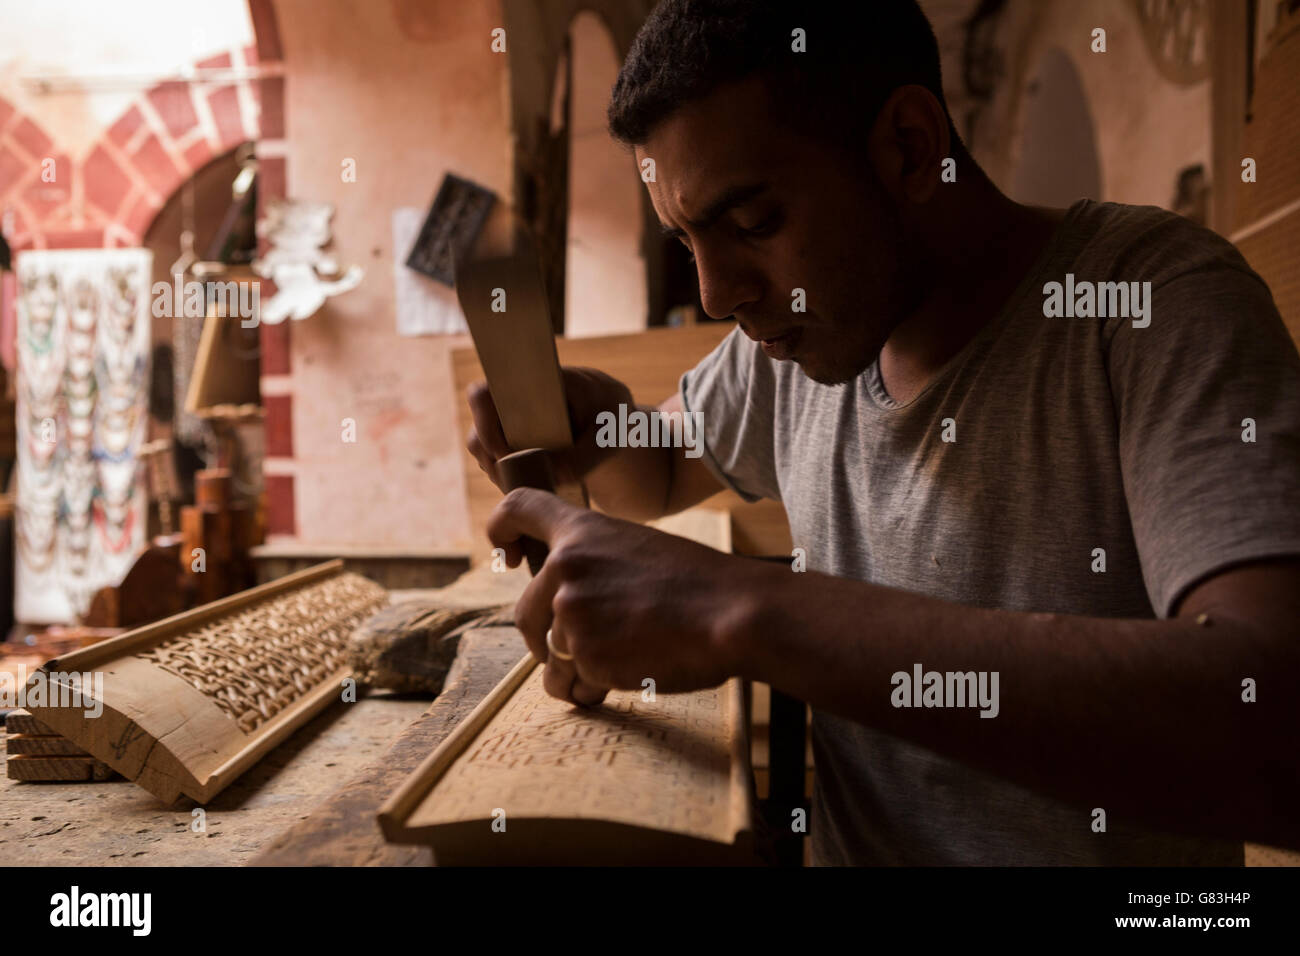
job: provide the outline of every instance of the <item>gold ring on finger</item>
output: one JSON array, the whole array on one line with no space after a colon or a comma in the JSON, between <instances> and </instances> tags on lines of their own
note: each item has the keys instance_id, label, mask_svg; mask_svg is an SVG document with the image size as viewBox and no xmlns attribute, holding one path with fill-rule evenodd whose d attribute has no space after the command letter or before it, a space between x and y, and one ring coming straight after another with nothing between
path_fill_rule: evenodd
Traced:
<instances>
[{"instance_id":1,"label":"gold ring on finger","mask_svg":"<svg viewBox=\"0 0 1300 956\"><path fill-rule=\"evenodd\" d=\"M547 648L550 653L559 660L570 661L574 660L574 655L566 653L558 649L555 644L553 638L553 628L548 628L546 639Z\"/></svg>"}]
</instances>

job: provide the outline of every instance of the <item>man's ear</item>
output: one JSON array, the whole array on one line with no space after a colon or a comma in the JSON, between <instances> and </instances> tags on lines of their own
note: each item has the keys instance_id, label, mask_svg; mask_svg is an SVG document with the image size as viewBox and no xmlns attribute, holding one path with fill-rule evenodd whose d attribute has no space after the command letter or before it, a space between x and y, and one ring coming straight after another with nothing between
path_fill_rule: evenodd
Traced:
<instances>
[{"instance_id":1,"label":"man's ear","mask_svg":"<svg viewBox=\"0 0 1300 956\"><path fill-rule=\"evenodd\" d=\"M871 133L870 152L882 185L893 198L901 202L923 204L929 201L939 186L943 160L950 156L951 142L949 119L942 105L932 92L920 85L905 85L894 90L878 114Z\"/></svg>"}]
</instances>

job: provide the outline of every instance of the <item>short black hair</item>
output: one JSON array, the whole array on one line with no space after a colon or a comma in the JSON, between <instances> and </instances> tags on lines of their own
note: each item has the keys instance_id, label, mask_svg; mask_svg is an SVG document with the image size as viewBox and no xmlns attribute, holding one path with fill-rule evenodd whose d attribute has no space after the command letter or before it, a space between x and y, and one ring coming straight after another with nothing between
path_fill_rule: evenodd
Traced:
<instances>
[{"instance_id":1,"label":"short black hair","mask_svg":"<svg viewBox=\"0 0 1300 956\"><path fill-rule=\"evenodd\" d=\"M938 46L932 27L915 0L662 0L637 33L613 89L607 117L611 135L628 145L644 145L656 125L684 104L703 97L725 84L759 74L796 120L852 142L869 127L892 92L902 85L924 85L948 111L943 94ZM804 52L796 52L797 30L803 30Z\"/></svg>"}]
</instances>

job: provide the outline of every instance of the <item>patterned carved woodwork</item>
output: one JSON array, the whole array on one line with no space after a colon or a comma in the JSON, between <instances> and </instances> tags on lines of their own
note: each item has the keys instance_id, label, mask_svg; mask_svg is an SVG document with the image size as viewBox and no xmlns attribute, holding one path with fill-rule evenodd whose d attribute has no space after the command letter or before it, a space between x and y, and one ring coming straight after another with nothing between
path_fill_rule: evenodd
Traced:
<instances>
[{"instance_id":1,"label":"patterned carved woodwork","mask_svg":"<svg viewBox=\"0 0 1300 956\"><path fill-rule=\"evenodd\" d=\"M455 283L454 260L469 251L480 232L495 201L495 194L483 187L451 174L446 174L405 265L450 287Z\"/></svg>"},{"instance_id":2,"label":"patterned carved woodwork","mask_svg":"<svg viewBox=\"0 0 1300 956\"><path fill-rule=\"evenodd\" d=\"M102 673L102 699L66 707L67 699L27 707L43 724L169 804L183 794L201 803L212 797L332 700L339 700L351 671L345 656L351 630L388 602L387 590L361 576L343 571L342 561L333 561L128 633L47 663L41 670L51 686L71 686L70 674ZM82 678L83 689L93 688L96 682ZM100 716L87 716L98 705L103 705Z\"/></svg>"},{"instance_id":3,"label":"patterned carved woodwork","mask_svg":"<svg viewBox=\"0 0 1300 956\"><path fill-rule=\"evenodd\" d=\"M247 733L252 733L342 667L346 642L354 627L363 621L383 590L358 575L347 575L306 587L270 608L257 606L207 625L190 634L178 636L137 655L186 681L204 694Z\"/></svg>"},{"instance_id":4,"label":"patterned carved woodwork","mask_svg":"<svg viewBox=\"0 0 1300 956\"><path fill-rule=\"evenodd\" d=\"M601 706L583 710L548 695L542 687L542 670L531 656L525 658L380 809L379 821L387 839L398 844L430 844L440 865L499 863L536 864L743 862L753 857L751 786L748 738L740 680L733 679L716 688L685 694L644 696L642 691L613 691Z\"/></svg>"}]
</instances>

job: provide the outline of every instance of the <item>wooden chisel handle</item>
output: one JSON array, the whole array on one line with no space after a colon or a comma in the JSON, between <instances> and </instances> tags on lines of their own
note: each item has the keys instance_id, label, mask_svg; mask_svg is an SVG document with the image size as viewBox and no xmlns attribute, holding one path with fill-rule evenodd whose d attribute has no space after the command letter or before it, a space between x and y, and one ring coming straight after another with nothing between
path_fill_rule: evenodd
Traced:
<instances>
[{"instance_id":1,"label":"wooden chisel handle","mask_svg":"<svg viewBox=\"0 0 1300 956\"><path fill-rule=\"evenodd\" d=\"M504 484L509 491L519 487L528 487L554 493L556 489L556 480L549 455L545 449L528 449L512 453L498 460L497 465ZM538 573L548 554L548 549L545 543L529 537L522 537L520 543L530 570L534 576Z\"/></svg>"},{"instance_id":2,"label":"wooden chisel handle","mask_svg":"<svg viewBox=\"0 0 1300 956\"><path fill-rule=\"evenodd\" d=\"M520 487L535 488L555 494L573 505L585 508L590 507L585 485L562 468L558 474L551 453L547 449L534 448L511 453L498 460L497 464L502 481L507 491ZM548 555L548 549L545 543L525 536L521 538L521 546L531 572L536 575Z\"/></svg>"}]
</instances>

